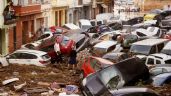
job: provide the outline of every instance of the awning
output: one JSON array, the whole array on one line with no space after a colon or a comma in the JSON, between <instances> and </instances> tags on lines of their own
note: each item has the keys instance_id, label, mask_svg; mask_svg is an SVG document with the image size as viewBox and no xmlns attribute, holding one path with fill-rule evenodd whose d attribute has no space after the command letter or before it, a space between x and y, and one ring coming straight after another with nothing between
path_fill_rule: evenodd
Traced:
<instances>
[{"instance_id":1,"label":"awning","mask_svg":"<svg viewBox=\"0 0 171 96\"><path fill-rule=\"evenodd\" d=\"M104 8L108 8L108 6L104 4L102 4L100 5Z\"/></svg>"}]
</instances>

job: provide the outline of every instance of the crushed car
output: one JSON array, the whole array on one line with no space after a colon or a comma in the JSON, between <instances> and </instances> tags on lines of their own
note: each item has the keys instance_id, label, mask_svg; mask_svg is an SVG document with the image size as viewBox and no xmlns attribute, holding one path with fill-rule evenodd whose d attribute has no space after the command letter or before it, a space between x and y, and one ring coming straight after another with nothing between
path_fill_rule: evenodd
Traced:
<instances>
[{"instance_id":1,"label":"crushed car","mask_svg":"<svg viewBox=\"0 0 171 96\"><path fill-rule=\"evenodd\" d=\"M145 80L149 79L149 71L147 67L143 64L140 62L139 58L134 57L132 58L131 58L124 60L120 62L104 68L100 70L95 73L89 75L85 78L83 80L81 85L82 85L83 94L87 96L100 96L108 93L113 94L112 91L113 90L120 88L124 86L134 85L139 79ZM111 96L109 95L104 95L107 96ZM138 68L138 72L137 70Z\"/></svg>"},{"instance_id":2,"label":"crushed car","mask_svg":"<svg viewBox=\"0 0 171 96\"><path fill-rule=\"evenodd\" d=\"M123 50L123 47L122 49L121 44L118 44L117 41L106 40L104 41L103 41L94 45L93 48L93 53L97 54L95 55L97 56L101 56L107 53L112 51L113 52L119 52Z\"/></svg>"}]
</instances>

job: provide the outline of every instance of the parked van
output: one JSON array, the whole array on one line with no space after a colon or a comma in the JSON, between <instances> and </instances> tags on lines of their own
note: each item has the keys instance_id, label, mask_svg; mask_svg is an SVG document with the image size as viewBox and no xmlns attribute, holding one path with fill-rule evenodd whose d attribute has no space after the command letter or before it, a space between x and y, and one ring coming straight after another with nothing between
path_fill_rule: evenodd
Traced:
<instances>
[{"instance_id":1,"label":"parked van","mask_svg":"<svg viewBox=\"0 0 171 96\"><path fill-rule=\"evenodd\" d=\"M147 55L157 53L159 52L163 49L164 45L170 40L164 39L147 39L140 41L136 42L131 45L130 52L135 53L133 54L138 54Z\"/></svg>"}]
</instances>

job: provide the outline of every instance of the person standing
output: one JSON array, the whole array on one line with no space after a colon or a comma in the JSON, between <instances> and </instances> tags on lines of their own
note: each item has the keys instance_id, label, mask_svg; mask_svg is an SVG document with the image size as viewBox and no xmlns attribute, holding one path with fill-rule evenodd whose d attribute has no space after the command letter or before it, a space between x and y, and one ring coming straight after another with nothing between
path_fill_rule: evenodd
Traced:
<instances>
[{"instance_id":1,"label":"person standing","mask_svg":"<svg viewBox=\"0 0 171 96\"><path fill-rule=\"evenodd\" d=\"M76 65L76 59L77 55L76 48L77 47L73 46L69 57L68 67L69 69L71 64L72 65L72 69L75 69Z\"/></svg>"},{"instance_id":2,"label":"person standing","mask_svg":"<svg viewBox=\"0 0 171 96\"><path fill-rule=\"evenodd\" d=\"M58 42L57 41L54 45L54 49L55 51L57 56L56 57L56 62L60 64L61 62L62 64L62 54L60 50L60 46Z\"/></svg>"}]
</instances>

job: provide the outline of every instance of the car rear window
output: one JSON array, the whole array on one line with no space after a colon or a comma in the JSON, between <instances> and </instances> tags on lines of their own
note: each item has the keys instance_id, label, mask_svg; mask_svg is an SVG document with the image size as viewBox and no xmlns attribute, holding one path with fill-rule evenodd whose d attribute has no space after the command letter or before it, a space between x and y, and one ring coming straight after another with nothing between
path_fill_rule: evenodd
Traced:
<instances>
[{"instance_id":1,"label":"car rear window","mask_svg":"<svg viewBox=\"0 0 171 96\"><path fill-rule=\"evenodd\" d=\"M167 64L171 64L171 60L166 60L165 63Z\"/></svg>"},{"instance_id":2,"label":"car rear window","mask_svg":"<svg viewBox=\"0 0 171 96\"><path fill-rule=\"evenodd\" d=\"M46 54L42 56L41 55L42 59L49 59L51 57L47 54Z\"/></svg>"}]
</instances>

